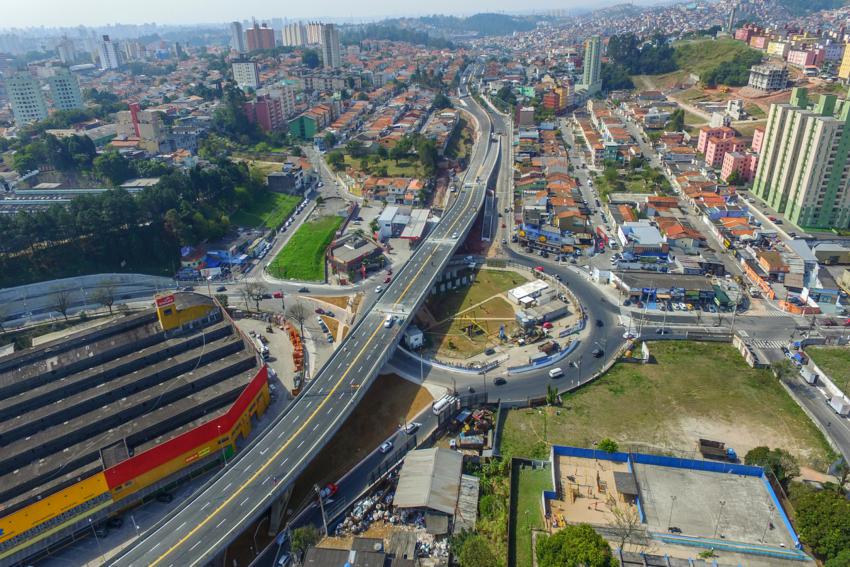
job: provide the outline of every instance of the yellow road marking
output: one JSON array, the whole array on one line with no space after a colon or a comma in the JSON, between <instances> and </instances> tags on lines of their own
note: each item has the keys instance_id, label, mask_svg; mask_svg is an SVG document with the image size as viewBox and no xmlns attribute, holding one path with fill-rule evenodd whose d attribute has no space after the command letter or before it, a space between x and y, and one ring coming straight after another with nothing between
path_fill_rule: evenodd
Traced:
<instances>
[{"instance_id":1,"label":"yellow road marking","mask_svg":"<svg viewBox=\"0 0 850 567\"><path fill-rule=\"evenodd\" d=\"M176 549L181 546L220 512L241 493L244 489L261 475L268 467L298 436L316 416L340 386L355 364L351 363L347 368L338 381L322 401L291 437L256 471L236 490L195 527L176 543L152 562L151 567L157 565ZM373 340L383 326L380 322L355 359L355 363L362 356L367 347Z\"/></svg>"},{"instance_id":2,"label":"yellow road marking","mask_svg":"<svg viewBox=\"0 0 850 567\"><path fill-rule=\"evenodd\" d=\"M199 523L177 542L151 563L151 567L155 566L187 541L200 529L219 513L242 492L245 488L256 480L268 467L303 431L312 421L340 386L354 366L356 361L361 357L383 326L380 322L352 363L346 369L337 382L322 401L288 440L265 461L232 495L227 498ZM403 291L399 298L403 299L408 292L410 287L427 265L423 263L419 270ZM451 224L450 231L461 220L462 214ZM483 160L476 175L477 177L486 164ZM470 193L466 207L472 201L472 191ZM429 255L429 260L434 254L436 250Z\"/></svg>"}]
</instances>

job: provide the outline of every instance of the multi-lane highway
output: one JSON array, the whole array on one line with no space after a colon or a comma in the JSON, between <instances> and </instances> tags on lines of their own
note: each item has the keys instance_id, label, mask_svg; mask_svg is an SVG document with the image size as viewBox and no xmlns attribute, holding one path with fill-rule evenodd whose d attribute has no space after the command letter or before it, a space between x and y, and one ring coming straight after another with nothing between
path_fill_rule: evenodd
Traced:
<instances>
[{"instance_id":1,"label":"multi-lane highway","mask_svg":"<svg viewBox=\"0 0 850 567\"><path fill-rule=\"evenodd\" d=\"M160 522L111 563L117 566L189 566L206 564L270 506L271 502L292 483L348 416L397 344L401 331L436 280L475 220L484 198L487 180L495 164L500 145L489 141L490 118L471 98L465 98L466 108L475 116L480 132L464 181L464 187L438 224L366 315L357 324L306 390L270 428L239 453L236 459L174 512ZM388 315L398 317L390 325Z\"/></svg>"}]
</instances>

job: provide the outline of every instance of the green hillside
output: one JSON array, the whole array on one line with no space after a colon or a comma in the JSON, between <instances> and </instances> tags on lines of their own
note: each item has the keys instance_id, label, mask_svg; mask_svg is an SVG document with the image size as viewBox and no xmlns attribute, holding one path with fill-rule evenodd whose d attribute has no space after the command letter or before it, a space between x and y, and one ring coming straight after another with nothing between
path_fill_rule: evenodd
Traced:
<instances>
[{"instance_id":1,"label":"green hillside","mask_svg":"<svg viewBox=\"0 0 850 567\"><path fill-rule=\"evenodd\" d=\"M759 53L740 41L732 39L723 39L719 40L699 40L679 42L675 44L675 61L680 69L702 76L722 63L730 62L738 56L752 52Z\"/></svg>"}]
</instances>

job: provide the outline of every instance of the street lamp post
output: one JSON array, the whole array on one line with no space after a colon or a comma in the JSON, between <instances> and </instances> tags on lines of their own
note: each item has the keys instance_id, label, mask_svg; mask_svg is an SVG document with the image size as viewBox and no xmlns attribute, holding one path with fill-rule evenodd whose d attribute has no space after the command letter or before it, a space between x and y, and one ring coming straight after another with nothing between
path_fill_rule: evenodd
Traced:
<instances>
[{"instance_id":1,"label":"street lamp post","mask_svg":"<svg viewBox=\"0 0 850 567\"><path fill-rule=\"evenodd\" d=\"M224 445L221 449L221 450L225 468L227 465L226 451L225 448L228 445ZM220 424L216 424L216 426L218 434L219 441L220 443L221 433L221 426Z\"/></svg>"},{"instance_id":2,"label":"street lamp post","mask_svg":"<svg viewBox=\"0 0 850 567\"><path fill-rule=\"evenodd\" d=\"M714 537L716 537L719 529L719 525L721 520L723 511L725 504L725 500L720 500L719 503L720 504L720 508L717 517L714 534Z\"/></svg>"},{"instance_id":3,"label":"street lamp post","mask_svg":"<svg viewBox=\"0 0 850 567\"><path fill-rule=\"evenodd\" d=\"M266 520L270 517L268 515L264 515L257 524L257 525L253 534L253 550L259 550L256 538L259 528L265 520Z\"/></svg>"},{"instance_id":4,"label":"street lamp post","mask_svg":"<svg viewBox=\"0 0 850 567\"><path fill-rule=\"evenodd\" d=\"M95 538L98 549L98 556L101 557L103 556L102 550L95 526L92 520L92 518L89 518L88 521L92 529L93 534Z\"/></svg>"},{"instance_id":5,"label":"street lamp post","mask_svg":"<svg viewBox=\"0 0 850 567\"><path fill-rule=\"evenodd\" d=\"M676 503L677 498L675 495L671 495L671 500L670 511L668 517L668 530L672 523L672 517L675 501Z\"/></svg>"}]
</instances>

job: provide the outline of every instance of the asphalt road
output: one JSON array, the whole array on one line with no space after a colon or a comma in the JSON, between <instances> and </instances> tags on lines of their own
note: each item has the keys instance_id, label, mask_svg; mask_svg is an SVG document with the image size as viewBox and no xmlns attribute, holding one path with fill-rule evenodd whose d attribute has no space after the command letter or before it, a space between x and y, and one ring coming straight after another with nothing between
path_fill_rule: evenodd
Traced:
<instances>
[{"instance_id":1,"label":"asphalt road","mask_svg":"<svg viewBox=\"0 0 850 567\"><path fill-rule=\"evenodd\" d=\"M265 433L255 439L222 471L174 512L149 531L110 564L118 566L161 566L165 567L202 565L211 560L248 525L259 517L279 494L292 483L348 416L395 347L404 324L387 324L387 315L396 315L406 322L437 278L472 225L483 201L487 175L494 165L497 145L489 142L489 118L472 99L466 99L468 109L475 114L483 131L475 148L464 181L473 182L473 188L464 188L441 220L367 314L362 318L308 387Z\"/></svg>"}]
</instances>

